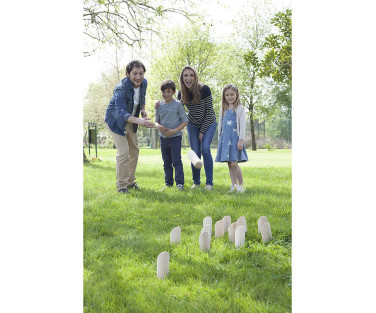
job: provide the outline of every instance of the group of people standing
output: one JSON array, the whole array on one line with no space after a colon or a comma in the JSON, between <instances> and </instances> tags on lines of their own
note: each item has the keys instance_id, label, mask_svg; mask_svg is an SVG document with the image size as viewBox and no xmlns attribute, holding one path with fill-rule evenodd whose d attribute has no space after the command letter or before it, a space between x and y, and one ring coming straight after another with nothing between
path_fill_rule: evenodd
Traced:
<instances>
[{"instance_id":1,"label":"group of people standing","mask_svg":"<svg viewBox=\"0 0 376 313\"><path fill-rule=\"evenodd\" d=\"M165 188L173 186L173 167L175 171L175 180L178 190L184 190L184 175L181 154L182 129L187 125L188 137L191 148L199 158L203 157L203 161L206 177L205 190L213 190L213 159L210 148L217 126L217 122L213 106L212 93L208 86L199 82L197 73L193 67L185 66L182 70L179 81L180 89L175 100L176 85L173 81L167 80L161 84L161 91L163 100L155 103L156 114L154 124L145 112L145 100L147 85L147 81L144 77L146 69L142 62L135 60L126 65L126 77L119 82L108 105L105 118L105 122L117 149L116 164L116 185L119 193L129 193L130 189L141 190L135 180L135 174L139 153L137 137L137 130L138 126L149 128L157 127L160 132L160 146L164 163L165 181ZM229 192L245 192L242 173L238 163L249 160L244 145L246 115L244 107L241 103L237 87L232 84L224 87L222 95L222 104L219 115L218 124L218 135L219 143L215 162L228 162L231 185ZM200 170L191 165L193 182L192 189L199 187L201 183ZM189 111L187 116L184 106Z\"/></svg>"}]
</instances>

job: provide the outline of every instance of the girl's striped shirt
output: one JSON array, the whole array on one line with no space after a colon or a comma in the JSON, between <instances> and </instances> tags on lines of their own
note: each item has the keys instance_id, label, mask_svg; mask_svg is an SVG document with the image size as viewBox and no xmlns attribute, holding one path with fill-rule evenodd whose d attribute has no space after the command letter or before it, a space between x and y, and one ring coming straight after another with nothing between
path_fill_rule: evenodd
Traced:
<instances>
[{"instance_id":1,"label":"girl's striped shirt","mask_svg":"<svg viewBox=\"0 0 376 313\"><path fill-rule=\"evenodd\" d=\"M215 113L213 107L213 103L212 96L210 88L205 84L200 90L201 96L201 100L196 104L192 104L191 102L193 99L193 94L189 94L190 103L185 105L187 106L189 112L188 115L188 123L195 126L199 128L200 132L204 134L209 126L216 121ZM179 91L177 98L181 101L181 92Z\"/></svg>"}]
</instances>

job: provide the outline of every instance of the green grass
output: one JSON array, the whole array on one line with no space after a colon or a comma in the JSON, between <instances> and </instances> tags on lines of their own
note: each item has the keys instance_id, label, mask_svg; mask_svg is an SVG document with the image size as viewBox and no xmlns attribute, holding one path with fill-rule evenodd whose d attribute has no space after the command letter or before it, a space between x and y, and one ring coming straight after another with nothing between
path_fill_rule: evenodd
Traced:
<instances>
[{"instance_id":1,"label":"green grass","mask_svg":"<svg viewBox=\"0 0 376 313\"><path fill-rule=\"evenodd\" d=\"M230 185L227 164L214 163L214 188L213 192L193 191L188 190L192 183L190 165L186 153L188 149L182 150L186 187L182 193L175 188L162 192L157 192L164 186L164 175L160 150L141 149L136 176L142 191L125 195L117 193L115 183L115 149L98 149L98 156L102 161L93 161L84 165L84 312L274 312L278 313L291 312L291 150L247 151L250 161L240 164L248 191L243 194L225 194ZM199 238L203 218L209 215L213 220L213 234L215 222L229 214L233 223L241 215L246 217L248 229L245 246L238 249L228 241L228 235L216 239L212 236L210 252L202 252L199 247ZM156 277L157 256L162 250L170 253L170 269L168 278L162 281ZM263 243L257 231L257 219L263 215L267 216L272 228L273 238L267 245ZM179 245L169 245L169 233L176 225L182 228L182 239ZM205 182L204 170L201 181Z\"/></svg>"}]
</instances>

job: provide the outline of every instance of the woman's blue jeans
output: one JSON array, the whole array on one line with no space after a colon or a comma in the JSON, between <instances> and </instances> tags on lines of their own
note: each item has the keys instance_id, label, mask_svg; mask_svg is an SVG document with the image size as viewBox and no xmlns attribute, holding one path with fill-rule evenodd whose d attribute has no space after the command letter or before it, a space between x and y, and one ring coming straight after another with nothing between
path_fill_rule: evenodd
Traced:
<instances>
[{"instance_id":1,"label":"woman's blue jeans","mask_svg":"<svg viewBox=\"0 0 376 313\"><path fill-rule=\"evenodd\" d=\"M210 149L210 145L213 139L217 125L216 121L209 126L207 130L204 134L201 143L199 137L200 130L195 126L188 124L187 126L188 136L191 148L197 155L200 159L203 155L203 161L206 177L206 185L210 185L213 186L213 160ZM191 165L194 184L200 185L200 169L196 169L191 163Z\"/></svg>"}]
</instances>

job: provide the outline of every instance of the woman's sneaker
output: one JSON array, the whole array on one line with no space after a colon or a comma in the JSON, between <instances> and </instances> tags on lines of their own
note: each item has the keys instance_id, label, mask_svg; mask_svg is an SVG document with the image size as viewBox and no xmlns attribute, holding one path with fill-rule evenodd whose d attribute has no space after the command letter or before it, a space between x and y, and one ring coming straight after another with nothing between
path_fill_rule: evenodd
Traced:
<instances>
[{"instance_id":1,"label":"woman's sneaker","mask_svg":"<svg viewBox=\"0 0 376 313\"><path fill-rule=\"evenodd\" d=\"M230 190L226 193L231 193L235 191L236 191L236 185L232 185L230 188Z\"/></svg>"},{"instance_id":2,"label":"woman's sneaker","mask_svg":"<svg viewBox=\"0 0 376 313\"><path fill-rule=\"evenodd\" d=\"M179 189L177 190L183 191L184 187L182 184L178 184L175 186Z\"/></svg>"},{"instance_id":3,"label":"woman's sneaker","mask_svg":"<svg viewBox=\"0 0 376 313\"><path fill-rule=\"evenodd\" d=\"M199 189L200 187L201 186L197 184L193 184L191 188L192 189L197 189L195 188Z\"/></svg>"}]
</instances>

